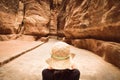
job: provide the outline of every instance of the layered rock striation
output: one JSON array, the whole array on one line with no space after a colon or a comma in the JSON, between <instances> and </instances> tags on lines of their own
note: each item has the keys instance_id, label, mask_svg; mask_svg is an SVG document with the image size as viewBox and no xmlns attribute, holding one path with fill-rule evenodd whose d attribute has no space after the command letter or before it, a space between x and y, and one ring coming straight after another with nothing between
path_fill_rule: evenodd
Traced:
<instances>
[{"instance_id":1,"label":"layered rock striation","mask_svg":"<svg viewBox=\"0 0 120 80\"><path fill-rule=\"evenodd\" d=\"M86 49L92 51L107 61L115 65L120 68L120 62L119 64L120 58L120 9L119 11L120 4L120 0L10 0L12 1L6 0L0 0L0 40L19 39L26 39L31 38L31 40L35 40L38 39L43 36L44 37L49 36L50 34L59 36L60 37L65 37L64 39L71 44L77 47ZM44 40L44 38L41 39ZM30 36L25 36L28 35Z\"/></svg>"},{"instance_id":2,"label":"layered rock striation","mask_svg":"<svg viewBox=\"0 0 120 80\"><path fill-rule=\"evenodd\" d=\"M58 23L61 25L57 26L62 29L64 29L64 33L66 37L71 38L91 38L105 40L120 42L120 34L119 36L120 28L120 13L119 9L120 5L120 1L118 0L85 0L66 0L62 2L66 3L62 5L61 12L59 14L58 19L59 17ZM106 35L103 35L104 34Z\"/></svg>"},{"instance_id":3,"label":"layered rock striation","mask_svg":"<svg viewBox=\"0 0 120 80\"><path fill-rule=\"evenodd\" d=\"M86 49L91 51L102 57L107 61L115 65L120 68L120 62L119 64L120 58L120 44L119 46L120 38L120 11L119 9L120 5L120 1L118 0L64 0L62 3L59 15L58 16L58 25L59 33L60 35L64 35L66 38L64 40L73 45L77 47Z\"/></svg>"},{"instance_id":4,"label":"layered rock striation","mask_svg":"<svg viewBox=\"0 0 120 80\"><path fill-rule=\"evenodd\" d=\"M110 63L111 63L116 66L120 68L120 61L119 63L120 59L120 44L118 43L113 42L109 42L93 39L73 39L75 40L71 40L71 44L75 46L83 49L87 49L87 50L91 51L100 56L105 60Z\"/></svg>"},{"instance_id":5,"label":"layered rock striation","mask_svg":"<svg viewBox=\"0 0 120 80\"><path fill-rule=\"evenodd\" d=\"M17 22L17 18L18 6L18 0L12 0L11 2L8 0L0 0L0 39L3 40L5 39L6 40L10 39L8 38L12 36L8 34L12 34L16 33L16 28L19 26L15 23ZM6 35L8 36L5 36Z\"/></svg>"},{"instance_id":6,"label":"layered rock striation","mask_svg":"<svg viewBox=\"0 0 120 80\"><path fill-rule=\"evenodd\" d=\"M42 0L10 0L12 1L6 0L1 0L0 3L0 17L1 15L0 20L0 35L1 33L0 39L3 40L7 40L11 39L11 35L15 34L17 35L12 36L12 39L16 39L18 36L19 38L18 34L26 35L39 36L45 36L49 34L49 29L50 13L50 1L48 0L40 1Z\"/></svg>"},{"instance_id":7,"label":"layered rock striation","mask_svg":"<svg viewBox=\"0 0 120 80\"><path fill-rule=\"evenodd\" d=\"M26 2L24 2L25 8L24 12L25 11L24 23L23 27L24 25L24 30L23 34L32 35L39 35L42 36L40 35L44 36L48 34L49 32L49 28L48 28L50 17L50 6L47 2L43 1L32 0L28 1L30 0L26 0Z\"/></svg>"}]
</instances>

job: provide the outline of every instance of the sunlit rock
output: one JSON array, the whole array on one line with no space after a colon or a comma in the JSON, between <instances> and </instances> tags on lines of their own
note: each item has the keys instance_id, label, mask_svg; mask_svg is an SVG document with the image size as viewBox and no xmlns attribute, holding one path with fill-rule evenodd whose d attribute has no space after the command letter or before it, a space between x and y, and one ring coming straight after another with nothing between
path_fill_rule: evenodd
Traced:
<instances>
[{"instance_id":1,"label":"sunlit rock","mask_svg":"<svg viewBox=\"0 0 120 80\"><path fill-rule=\"evenodd\" d=\"M16 18L18 7L18 0L12 0L11 2L8 0L0 0L0 34L9 34L16 33L16 26L17 26L16 22Z\"/></svg>"},{"instance_id":2,"label":"sunlit rock","mask_svg":"<svg viewBox=\"0 0 120 80\"><path fill-rule=\"evenodd\" d=\"M44 36L48 34L49 32L48 26L50 14L50 8L48 3L44 1L39 1L31 0L31 3L29 0L24 3L25 9L25 13L24 17L25 15L24 24L24 34L35 35L40 35Z\"/></svg>"},{"instance_id":3,"label":"sunlit rock","mask_svg":"<svg viewBox=\"0 0 120 80\"><path fill-rule=\"evenodd\" d=\"M115 41L119 41L120 35L119 36L115 34L120 34L117 32L120 32L120 22L119 24L120 18L120 13L119 9L120 5L120 1L118 0L86 0L64 0L62 6L61 11L58 16L58 29L59 27L61 31L62 30L64 29L64 33L66 37L77 38L93 38L105 40ZM103 35L104 34L106 35Z\"/></svg>"},{"instance_id":4,"label":"sunlit rock","mask_svg":"<svg viewBox=\"0 0 120 80\"><path fill-rule=\"evenodd\" d=\"M120 68L120 44L119 43L111 42L107 42L99 40L91 39L74 39L76 40L72 40L71 43L72 44L77 47L89 50L90 51L91 51L100 56L108 62L109 62L115 65Z\"/></svg>"}]
</instances>

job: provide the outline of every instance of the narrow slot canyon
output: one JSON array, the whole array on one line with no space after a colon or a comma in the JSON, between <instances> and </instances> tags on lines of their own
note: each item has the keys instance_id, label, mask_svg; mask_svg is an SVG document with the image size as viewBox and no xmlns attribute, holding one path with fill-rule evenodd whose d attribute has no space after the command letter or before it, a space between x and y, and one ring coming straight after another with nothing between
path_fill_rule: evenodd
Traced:
<instances>
[{"instance_id":1,"label":"narrow slot canyon","mask_svg":"<svg viewBox=\"0 0 120 80\"><path fill-rule=\"evenodd\" d=\"M120 0L63 0L10 0L12 1L6 0L0 0L0 80L42 80L42 70L48 66L45 61L50 55L50 50L53 44L60 41L67 43L71 46L71 51L76 54L74 61L77 65L81 73L79 80L120 80L120 9L119 11L120 4Z\"/></svg>"}]
</instances>

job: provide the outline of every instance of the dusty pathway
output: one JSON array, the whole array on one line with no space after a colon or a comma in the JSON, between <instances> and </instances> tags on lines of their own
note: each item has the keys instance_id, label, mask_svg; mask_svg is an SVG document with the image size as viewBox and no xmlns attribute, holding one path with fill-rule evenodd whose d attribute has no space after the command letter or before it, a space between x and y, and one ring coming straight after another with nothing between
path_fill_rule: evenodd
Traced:
<instances>
[{"instance_id":1,"label":"dusty pathway","mask_svg":"<svg viewBox=\"0 0 120 80\"><path fill-rule=\"evenodd\" d=\"M47 64L45 63L45 59L47 59L50 55L49 56L50 50L51 46L52 48L53 43L58 42L55 40L50 40L50 41L31 51L27 53L12 61L0 68L0 80L42 80L41 72L46 66L47 68ZM75 59L74 59L77 64L78 62L78 68L79 68L81 72L81 76L80 80L120 80L120 70L117 69L117 68L110 64L102 60L101 58L86 50L76 48L71 46L71 51L75 53L76 55Z\"/></svg>"},{"instance_id":2,"label":"dusty pathway","mask_svg":"<svg viewBox=\"0 0 120 80\"><path fill-rule=\"evenodd\" d=\"M37 41L27 41L15 40L11 40L9 41L1 41L0 44L0 66L2 66L15 58L16 58L25 53L29 51L34 49L34 48L38 47L44 43L45 42Z\"/></svg>"}]
</instances>

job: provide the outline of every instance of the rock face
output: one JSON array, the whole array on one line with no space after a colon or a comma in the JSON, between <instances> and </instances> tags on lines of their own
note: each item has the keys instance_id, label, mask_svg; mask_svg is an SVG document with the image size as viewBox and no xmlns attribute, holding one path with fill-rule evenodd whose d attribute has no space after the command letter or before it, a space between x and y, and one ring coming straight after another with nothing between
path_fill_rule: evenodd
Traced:
<instances>
[{"instance_id":1,"label":"rock face","mask_svg":"<svg viewBox=\"0 0 120 80\"><path fill-rule=\"evenodd\" d=\"M108 62L109 62L120 68L120 44L119 43L111 42L107 42L99 40L91 39L74 39L76 40L71 40L71 44L77 47L89 50L95 53L100 56Z\"/></svg>"},{"instance_id":2,"label":"rock face","mask_svg":"<svg viewBox=\"0 0 120 80\"><path fill-rule=\"evenodd\" d=\"M92 51L98 55L102 57L107 61L115 65L120 68L120 44L118 43L113 43L116 42L120 42L120 11L119 9L120 5L120 1L118 0L80 0L64 0L61 6L62 6L60 10L61 10L58 16L58 25L59 33L65 35L66 39L67 37L66 41L80 48L83 48ZM71 42L70 38L74 39L77 38L77 40L72 40ZM114 41L112 42L104 42L106 41ZM100 41L100 40L104 40L105 41ZM99 39L97 40L94 39Z\"/></svg>"},{"instance_id":3,"label":"rock face","mask_svg":"<svg viewBox=\"0 0 120 80\"><path fill-rule=\"evenodd\" d=\"M43 35L44 36L48 34L49 33L48 22L49 24L50 14L50 9L49 4L44 1L40 1L32 0L28 1L30 0L26 0L25 4L24 2L25 6L25 13L24 17L25 15L24 24L24 34L33 35Z\"/></svg>"},{"instance_id":4,"label":"rock face","mask_svg":"<svg viewBox=\"0 0 120 80\"><path fill-rule=\"evenodd\" d=\"M0 13L0 34L15 34L21 32L26 35L30 35L45 36L49 34L49 29L50 24L57 26L57 32L59 36L65 36L69 38L91 38L105 40L120 42L120 32L120 13L119 9L120 5L120 1L118 0L73 0L11 0L9 3L9 0L1 0L0 3L0 8L1 6ZM57 14L57 19L52 19L55 20L57 20L50 23L51 17L53 13L51 13L51 9L55 9L58 11ZM19 15L19 11L18 10L20 6L17 5L19 5L19 1L22 1L23 5L23 11L22 16L17 16ZM56 23L57 22L57 24L53 24L51 23ZM17 21L21 20L20 21L20 22ZM23 17L23 21L22 19Z\"/></svg>"},{"instance_id":5,"label":"rock face","mask_svg":"<svg viewBox=\"0 0 120 80\"><path fill-rule=\"evenodd\" d=\"M16 34L14 37L16 36L16 38L13 39L16 39L17 37L17 33L18 34L26 35L45 36L49 34L49 29L50 13L50 1L48 0L40 1L42 0L10 0L12 1L6 0L1 0L0 3L0 17L1 15L0 20L0 34L2 34L0 38L0 40L8 40L12 38L8 36L11 36L11 34ZM7 37L6 35L7 33Z\"/></svg>"},{"instance_id":6,"label":"rock face","mask_svg":"<svg viewBox=\"0 0 120 80\"><path fill-rule=\"evenodd\" d=\"M64 29L64 33L66 37L75 38L92 38L106 40L115 41L119 42L120 34L119 36L120 28L120 13L119 9L120 5L120 1L118 0L86 0L66 0L62 2L66 3L62 5L61 12L59 14L58 19L58 23L61 25L57 26L62 29ZM103 35L104 34L106 35Z\"/></svg>"},{"instance_id":7,"label":"rock face","mask_svg":"<svg viewBox=\"0 0 120 80\"><path fill-rule=\"evenodd\" d=\"M20 0L11 0L13 1L5 0L0 0L0 34L9 34L16 33L16 29L17 25L16 22L16 18L18 7L18 1Z\"/></svg>"},{"instance_id":8,"label":"rock face","mask_svg":"<svg viewBox=\"0 0 120 80\"><path fill-rule=\"evenodd\" d=\"M120 0L10 0L0 0L0 40L2 41L12 39L23 39L27 40L29 38L31 41L36 40L41 40L39 39L40 37L42 41L46 41L49 39L45 37L49 35L49 34L61 36L67 38L66 41L80 48L83 48L92 51L98 55L102 57L107 61L119 67L120 69L120 43L119 45L120 39L120 9L119 11L120 5ZM70 38L75 40L70 41ZM107 41L114 41L112 42L105 42ZM119 43L114 43L117 42Z\"/></svg>"}]
</instances>

